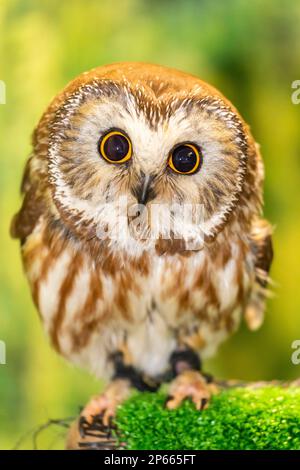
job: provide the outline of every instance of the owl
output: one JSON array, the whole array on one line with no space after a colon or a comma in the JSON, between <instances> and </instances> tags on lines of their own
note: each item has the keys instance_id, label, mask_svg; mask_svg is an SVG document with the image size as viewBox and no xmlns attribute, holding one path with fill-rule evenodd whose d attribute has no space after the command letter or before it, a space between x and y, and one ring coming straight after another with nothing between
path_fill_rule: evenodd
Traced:
<instances>
[{"instance_id":1,"label":"owl","mask_svg":"<svg viewBox=\"0 0 300 470\"><path fill-rule=\"evenodd\" d=\"M12 236L20 239L23 265L42 324L55 350L73 363L87 369L97 377L109 381L103 392L90 400L81 413L79 428L82 440L87 438L85 433L95 416L99 416L103 432L107 430L119 404L129 396L131 389L154 391L164 382L171 382L166 406L170 409L178 407L185 398L190 398L198 410L206 406L213 391L212 384L201 371L201 360L214 354L220 343L236 330L243 318L251 330L258 328L263 320L269 270L272 260L271 226L262 216L264 171L259 149L244 121L230 102L217 90L194 76L161 66L139 63L120 63L97 68L82 74L56 96L43 115L33 134L32 153L26 165L22 185L23 204L13 219L11 229Z\"/></svg>"}]
</instances>

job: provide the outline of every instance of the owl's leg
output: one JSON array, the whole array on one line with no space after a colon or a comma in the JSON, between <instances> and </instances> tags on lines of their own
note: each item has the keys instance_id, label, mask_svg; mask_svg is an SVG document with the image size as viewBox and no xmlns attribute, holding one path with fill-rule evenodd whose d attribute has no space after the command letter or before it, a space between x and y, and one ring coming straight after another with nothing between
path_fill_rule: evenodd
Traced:
<instances>
[{"instance_id":1,"label":"owl's leg","mask_svg":"<svg viewBox=\"0 0 300 470\"><path fill-rule=\"evenodd\" d=\"M67 448L72 449L114 449L115 441L112 437L113 422L118 406L129 397L133 388L143 391L156 391L160 384L145 377L131 365L123 350L118 352L111 357L114 367L114 374L112 380L102 394L91 399L81 413L80 417L72 426L69 433L67 444Z\"/></svg>"},{"instance_id":2,"label":"owl's leg","mask_svg":"<svg viewBox=\"0 0 300 470\"><path fill-rule=\"evenodd\" d=\"M96 397L92 398L81 414L84 420L90 423L93 416L101 414L104 426L108 427L112 418L115 416L117 406L129 397L132 388L142 391L156 391L160 384L145 377L127 362L123 352L116 352L111 358L114 365L114 374L111 382L103 393Z\"/></svg>"},{"instance_id":3,"label":"owl's leg","mask_svg":"<svg viewBox=\"0 0 300 470\"><path fill-rule=\"evenodd\" d=\"M170 361L173 374L175 378L171 383L169 389L169 395L165 405L169 409L176 409L186 399L190 398L198 411L206 407L210 398L213 393L216 393L216 386L211 381L211 377L200 373L201 363L199 357L191 348L184 348L174 352L171 356Z\"/></svg>"},{"instance_id":4,"label":"owl's leg","mask_svg":"<svg viewBox=\"0 0 300 470\"><path fill-rule=\"evenodd\" d=\"M200 371L202 366L200 358L198 354L191 348L187 346L183 345L172 353L170 357L170 364L172 373L174 377L175 377L186 370L193 370Z\"/></svg>"}]
</instances>

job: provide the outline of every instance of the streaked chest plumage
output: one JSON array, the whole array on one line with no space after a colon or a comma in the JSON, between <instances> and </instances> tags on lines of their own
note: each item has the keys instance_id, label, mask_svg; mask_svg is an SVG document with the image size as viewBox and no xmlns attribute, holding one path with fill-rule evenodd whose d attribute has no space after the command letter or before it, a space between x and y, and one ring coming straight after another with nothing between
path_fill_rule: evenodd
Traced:
<instances>
[{"instance_id":1,"label":"streaked chest plumage","mask_svg":"<svg viewBox=\"0 0 300 470\"><path fill-rule=\"evenodd\" d=\"M188 344L205 356L212 355L218 346L238 325L243 306L247 299L249 289L253 281L254 272L248 246L238 238L231 237L230 245L224 240L219 245L196 252L159 255L155 252L146 252L138 258L115 257L104 250L99 257L99 262L76 243L57 237L47 241L45 224L41 221L23 246L23 258L35 301L45 328L57 350L72 361L90 369L99 377L111 373L110 355L119 350L124 350L130 362L136 367L151 376L159 375L167 369L169 356L179 344Z\"/></svg>"}]
</instances>

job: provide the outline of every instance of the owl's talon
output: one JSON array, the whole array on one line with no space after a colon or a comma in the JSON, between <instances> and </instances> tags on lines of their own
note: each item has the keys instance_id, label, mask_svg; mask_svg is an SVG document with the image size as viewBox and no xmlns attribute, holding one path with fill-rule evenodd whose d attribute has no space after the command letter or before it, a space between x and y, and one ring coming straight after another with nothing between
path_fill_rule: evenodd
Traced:
<instances>
[{"instance_id":1,"label":"owl's talon","mask_svg":"<svg viewBox=\"0 0 300 470\"><path fill-rule=\"evenodd\" d=\"M208 400L204 398L203 398L201 402L201 410L205 409L206 407L207 409L208 404Z\"/></svg>"}]
</instances>

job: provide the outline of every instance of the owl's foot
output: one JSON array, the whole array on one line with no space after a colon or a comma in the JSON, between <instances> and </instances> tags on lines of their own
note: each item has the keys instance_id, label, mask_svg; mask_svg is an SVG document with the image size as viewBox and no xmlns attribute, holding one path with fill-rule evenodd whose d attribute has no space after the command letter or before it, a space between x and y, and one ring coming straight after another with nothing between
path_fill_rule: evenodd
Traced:
<instances>
[{"instance_id":1,"label":"owl's foot","mask_svg":"<svg viewBox=\"0 0 300 470\"><path fill-rule=\"evenodd\" d=\"M116 442L111 435L114 428L113 419L115 417L117 408L121 403L129 397L130 393L130 384L129 380L117 379L111 382L102 394L91 399L81 413L79 418L72 426L69 433L67 444L67 449L98 449L109 450L114 448Z\"/></svg>"},{"instance_id":2,"label":"owl's foot","mask_svg":"<svg viewBox=\"0 0 300 470\"><path fill-rule=\"evenodd\" d=\"M173 409L178 408L185 399L190 398L193 402L197 410L201 410L207 407L212 394L217 392L216 386L207 382L203 375L199 372L194 370L185 370L180 374L171 382L169 390L169 396L166 403L166 407L169 409Z\"/></svg>"},{"instance_id":3,"label":"owl's foot","mask_svg":"<svg viewBox=\"0 0 300 470\"><path fill-rule=\"evenodd\" d=\"M103 426L107 428L111 425L111 422L115 415L117 407L125 400L129 397L130 391L130 381L121 379L116 379L111 382L106 389L100 396L93 397L83 410L80 416L80 420L82 423L86 422L90 424L92 423L93 417L101 415L102 419Z\"/></svg>"}]
</instances>

